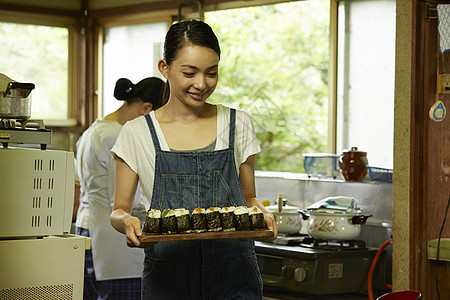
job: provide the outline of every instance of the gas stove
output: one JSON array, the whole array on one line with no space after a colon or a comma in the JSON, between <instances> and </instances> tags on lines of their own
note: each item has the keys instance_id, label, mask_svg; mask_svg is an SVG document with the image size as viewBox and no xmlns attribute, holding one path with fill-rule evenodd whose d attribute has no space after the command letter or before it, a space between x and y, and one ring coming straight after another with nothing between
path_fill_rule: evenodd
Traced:
<instances>
[{"instance_id":1,"label":"gas stove","mask_svg":"<svg viewBox=\"0 0 450 300\"><path fill-rule=\"evenodd\" d=\"M47 145L51 144L52 130L46 129L43 120L29 119L22 120L20 119L15 120L5 118L0 120L0 141L5 149L10 144L40 144L41 150L46 150Z\"/></svg>"},{"instance_id":2,"label":"gas stove","mask_svg":"<svg viewBox=\"0 0 450 300\"><path fill-rule=\"evenodd\" d=\"M372 262L378 250L377 248L367 247L364 241L359 240L345 241L333 241L317 240L305 235L298 236L280 236L272 243L255 242L255 248L263 280L265 295L282 299L331 299L346 299L350 298L357 299L367 299L367 279ZM383 252L378 261L372 280L372 286L374 291L385 289L385 277L384 254Z\"/></svg>"}]
</instances>

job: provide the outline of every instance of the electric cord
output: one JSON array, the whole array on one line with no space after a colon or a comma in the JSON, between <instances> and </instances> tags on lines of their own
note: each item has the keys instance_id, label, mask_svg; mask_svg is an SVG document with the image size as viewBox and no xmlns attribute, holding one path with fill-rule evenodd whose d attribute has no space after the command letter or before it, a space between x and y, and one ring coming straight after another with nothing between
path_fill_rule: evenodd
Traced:
<instances>
[{"instance_id":1,"label":"electric cord","mask_svg":"<svg viewBox=\"0 0 450 300\"><path fill-rule=\"evenodd\" d=\"M440 245L441 237L444 227L448 212L448 211L450 204L450 196L449 194L449 198L444 216L444 219L439 233L437 247L436 259L435 268L435 281L437 294L438 300L440 300L440 296L438 278L438 265L439 259Z\"/></svg>"}]
</instances>

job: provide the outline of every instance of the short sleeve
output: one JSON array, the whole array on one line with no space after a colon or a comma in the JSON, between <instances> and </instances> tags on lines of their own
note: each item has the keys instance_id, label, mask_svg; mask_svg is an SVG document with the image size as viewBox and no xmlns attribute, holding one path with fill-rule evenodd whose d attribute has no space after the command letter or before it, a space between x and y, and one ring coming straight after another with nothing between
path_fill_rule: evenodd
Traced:
<instances>
[{"instance_id":1,"label":"short sleeve","mask_svg":"<svg viewBox=\"0 0 450 300\"><path fill-rule=\"evenodd\" d=\"M256 136L256 133L252 119L249 114L243 111L237 111L236 118L236 138L235 153L237 162L239 165L245 162L249 156L259 153L261 150L259 143Z\"/></svg>"},{"instance_id":2,"label":"short sleeve","mask_svg":"<svg viewBox=\"0 0 450 300\"><path fill-rule=\"evenodd\" d=\"M131 125L128 121L123 127L118 137L117 138L116 142L110 151L125 161L132 170L136 173L138 172L137 167L136 147L135 143L135 139Z\"/></svg>"}]
</instances>

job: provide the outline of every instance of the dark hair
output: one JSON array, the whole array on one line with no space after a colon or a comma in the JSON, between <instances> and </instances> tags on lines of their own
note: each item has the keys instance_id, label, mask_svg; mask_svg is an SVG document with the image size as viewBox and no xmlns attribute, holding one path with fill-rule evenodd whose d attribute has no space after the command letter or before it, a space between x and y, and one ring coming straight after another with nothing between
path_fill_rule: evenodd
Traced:
<instances>
[{"instance_id":1,"label":"dark hair","mask_svg":"<svg viewBox=\"0 0 450 300\"><path fill-rule=\"evenodd\" d=\"M136 84L133 84L129 79L125 78L120 78L116 83L114 91L114 97L119 100L130 102L140 101L152 103L154 109L158 108L165 104L163 100L163 93L164 81L159 78L155 77L151 77L143 79Z\"/></svg>"},{"instance_id":2,"label":"dark hair","mask_svg":"<svg viewBox=\"0 0 450 300\"><path fill-rule=\"evenodd\" d=\"M169 66L177 57L183 47L189 44L206 47L212 49L217 53L219 60L221 52L219 42L211 27L205 22L197 20L186 20L173 24L167 33L165 38L164 49L164 59ZM167 81L164 88L164 99L168 100L169 94L169 84Z\"/></svg>"},{"instance_id":3,"label":"dark hair","mask_svg":"<svg viewBox=\"0 0 450 300\"><path fill-rule=\"evenodd\" d=\"M220 59L220 48L218 40L211 27L205 22L197 20L188 20L176 23L171 26L165 37L164 50L164 59L169 66L177 57L182 48L187 44L207 47L215 51Z\"/></svg>"}]
</instances>

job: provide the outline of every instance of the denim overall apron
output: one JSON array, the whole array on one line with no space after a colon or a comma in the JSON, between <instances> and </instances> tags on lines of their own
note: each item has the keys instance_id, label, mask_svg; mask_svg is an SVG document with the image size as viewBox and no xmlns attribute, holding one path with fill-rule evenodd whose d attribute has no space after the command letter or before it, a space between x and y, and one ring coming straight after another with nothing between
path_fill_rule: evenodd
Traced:
<instances>
[{"instance_id":1,"label":"denim overall apron","mask_svg":"<svg viewBox=\"0 0 450 300\"><path fill-rule=\"evenodd\" d=\"M145 250L142 290L143 299L262 299L262 282L254 250L254 241L246 239L217 239L215 240L206 240L159 242ZM236 170L234 156L235 125L236 111L232 109L230 119L229 148L224 150L199 152L191 151L163 151L160 146L153 123L149 115L146 116L156 153L155 164L155 177L151 207L162 211L168 208L184 208L190 211L197 207L206 208L213 206L218 207L246 205Z\"/></svg>"}]
</instances>

